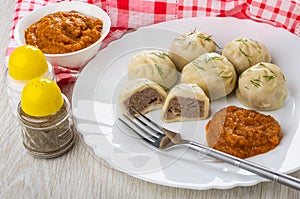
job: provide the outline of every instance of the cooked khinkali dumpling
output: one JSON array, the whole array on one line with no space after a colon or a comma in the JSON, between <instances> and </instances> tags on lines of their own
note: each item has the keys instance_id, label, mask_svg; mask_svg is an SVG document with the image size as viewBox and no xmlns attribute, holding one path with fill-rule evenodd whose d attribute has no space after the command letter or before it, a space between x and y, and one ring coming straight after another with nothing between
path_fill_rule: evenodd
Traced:
<instances>
[{"instance_id":1,"label":"cooked khinkali dumpling","mask_svg":"<svg viewBox=\"0 0 300 199\"><path fill-rule=\"evenodd\" d=\"M128 66L128 76L129 80L132 80L140 78L146 78L151 80L161 85L166 88L171 88L176 82L178 78L178 73L174 64L167 53L157 50L146 50L138 53L132 57Z\"/></svg>"},{"instance_id":2,"label":"cooked khinkali dumpling","mask_svg":"<svg viewBox=\"0 0 300 199\"><path fill-rule=\"evenodd\" d=\"M200 56L185 66L182 72L181 83L192 83L196 84L203 89L207 96L212 100L214 100L225 96L232 92L233 89L235 88L237 77L234 67L227 59L227 58L215 52L207 53Z\"/></svg>"},{"instance_id":3,"label":"cooked khinkali dumpling","mask_svg":"<svg viewBox=\"0 0 300 199\"><path fill-rule=\"evenodd\" d=\"M271 62L271 56L268 50L262 43L246 38L238 38L236 39L235 39L231 42L226 44L223 49L222 54L223 56L227 57L227 58L234 66L238 75L240 74L248 68L260 62Z\"/></svg>"},{"instance_id":4,"label":"cooked khinkali dumpling","mask_svg":"<svg viewBox=\"0 0 300 199\"><path fill-rule=\"evenodd\" d=\"M161 86L154 82L148 79L144 78L139 78L141 79L136 79L129 82L128 83L124 88L119 97L119 101L121 109L124 114L127 114L131 105L133 107L142 113L145 114L150 111L158 109L162 107L165 101L167 95L165 91ZM133 110L130 112L134 114Z\"/></svg>"},{"instance_id":5,"label":"cooked khinkali dumpling","mask_svg":"<svg viewBox=\"0 0 300 199\"><path fill-rule=\"evenodd\" d=\"M280 68L276 65L271 63L261 62L251 67L245 71L239 76L238 83L238 87L236 91L236 95L239 100L246 106L260 110L273 110L277 109L281 107L287 95L288 91L284 75Z\"/></svg>"},{"instance_id":6,"label":"cooked khinkali dumpling","mask_svg":"<svg viewBox=\"0 0 300 199\"><path fill-rule=\"evenodd\" d=\"M194 59L207 52L212 52L216 51L216 43L212 38L212 36L202 32L196 31L198 30L194 30L187 33L185 33L175 38L171 44L169 51L170 58L172 59L177 68L177 70L181 72L184 66L188 63L194 60Z\"/></svg>"},{"instance_id":7,"label":"cooked khinkali dumpling","mask_svg":"<svg viewBox=\"0 0 300 199\"><path fill-rule=\"evenodd\" d=\"M209 113L209 99L200 87L195 84L186 84L182 83L172 88L168 95L163 107L163 111L161 117L165 122L186 121L199 120L207 118Z\"/></svg>"}]
</instances>

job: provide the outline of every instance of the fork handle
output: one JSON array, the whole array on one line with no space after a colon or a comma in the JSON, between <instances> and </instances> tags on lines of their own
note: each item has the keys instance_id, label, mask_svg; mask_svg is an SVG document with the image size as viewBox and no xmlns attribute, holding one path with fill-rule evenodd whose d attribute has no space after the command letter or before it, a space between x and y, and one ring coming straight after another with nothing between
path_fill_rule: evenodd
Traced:
<instances>
[{"instance_id":1,"label":"fork handle","mask_svg":"<svg viewBox=\"0 0 300 199\"><path fill-rule=\"evenodd\" d=\"M279 172L273 169L259 165L249 161L242 159L236 157L228 154L208 147L195 142L189 142L184 144L193 149L200 152L201 153L230 164L237 167L251 172L260 176L278 183L282 184L300 191L300 179Z\"/></svg>"}]
</instances>

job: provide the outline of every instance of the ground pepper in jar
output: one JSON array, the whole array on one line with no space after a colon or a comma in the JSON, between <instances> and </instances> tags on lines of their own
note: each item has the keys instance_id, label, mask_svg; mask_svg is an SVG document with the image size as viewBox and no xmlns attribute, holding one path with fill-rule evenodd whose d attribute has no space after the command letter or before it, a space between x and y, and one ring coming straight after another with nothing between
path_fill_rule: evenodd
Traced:
<instances>
[{"instance_id":1,"label":"ground pepper in jar","mask_svg":"<svg viewBox=\"0 0 300 199\"><path fill-rule=\"evenodd\" d=\"M39 157L46 158L52 158L61 155L69 150L74 144L74 133L72 127L71 110L69 102L67 98L63 94L64 101L63 105L58 111L53 114L46 116L31 116L27 114L22 110L21 103L19 103L18 110L18 116L20 121L22 125L22 129L23 143L26 149L32 154Z\"/></svg>"}]
</instances>

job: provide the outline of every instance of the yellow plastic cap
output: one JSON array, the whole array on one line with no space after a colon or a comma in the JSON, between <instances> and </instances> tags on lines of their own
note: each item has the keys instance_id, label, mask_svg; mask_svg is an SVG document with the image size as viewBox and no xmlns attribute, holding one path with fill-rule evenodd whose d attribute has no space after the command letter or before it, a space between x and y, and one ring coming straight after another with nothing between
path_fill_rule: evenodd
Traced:
<instances>
[{"instance_id":1,"label":"yellow plastic cap","mask_svg":"<svg viewBox=\"0 0 300 199\"><path fill-rule=\"evenodd\" d=\"M39 77L46 73L48 69L47 61L46 60L45 56L42 52L42 51L37 48L33 46L28 45L24 45L17 48L12 52L9 58L8 63L8 72L10 76L14 79L19 80L30 80L34 78Z\"/></svg>"},{"instance_id":2,"label":"yellow plastic cap","mask_svg":"<svg viewBox=\"0 0 300 199\"><path fill-rule=\"evenodd\" d=\"M31 116L47 116L52 114L58 111L62 106L64 102L64 100L60 89L58 85L53 81L49 79L45 78L37 78L30 80L25 86L22 92L21 99L21 106L23 111L27 114Z\"/></svg>"}]
</instances>

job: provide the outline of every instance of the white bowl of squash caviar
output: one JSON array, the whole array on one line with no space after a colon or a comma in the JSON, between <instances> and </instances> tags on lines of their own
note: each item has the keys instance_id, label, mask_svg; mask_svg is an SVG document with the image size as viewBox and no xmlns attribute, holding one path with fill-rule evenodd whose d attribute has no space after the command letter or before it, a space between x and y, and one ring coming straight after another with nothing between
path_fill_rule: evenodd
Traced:
<instances>
[{"instance_id":1,"label":"white bowl of squash caviar","mask_svg":"<svg viewBox=\"0 0 300 199\"><path fill-rule=\"evenodd\" d=\"M39 8L25 15L17 24L14 31L14 38L19 45L29 44L37 47L42 50L49 62L53 65L57 65L70 68L80 68L93 58L100 48L103 40L109 33L111 25L110 19L106 12L98 6L87 3L79 2L62 2L58 3L53 3Z\"/></svg>"}]
</instances>

